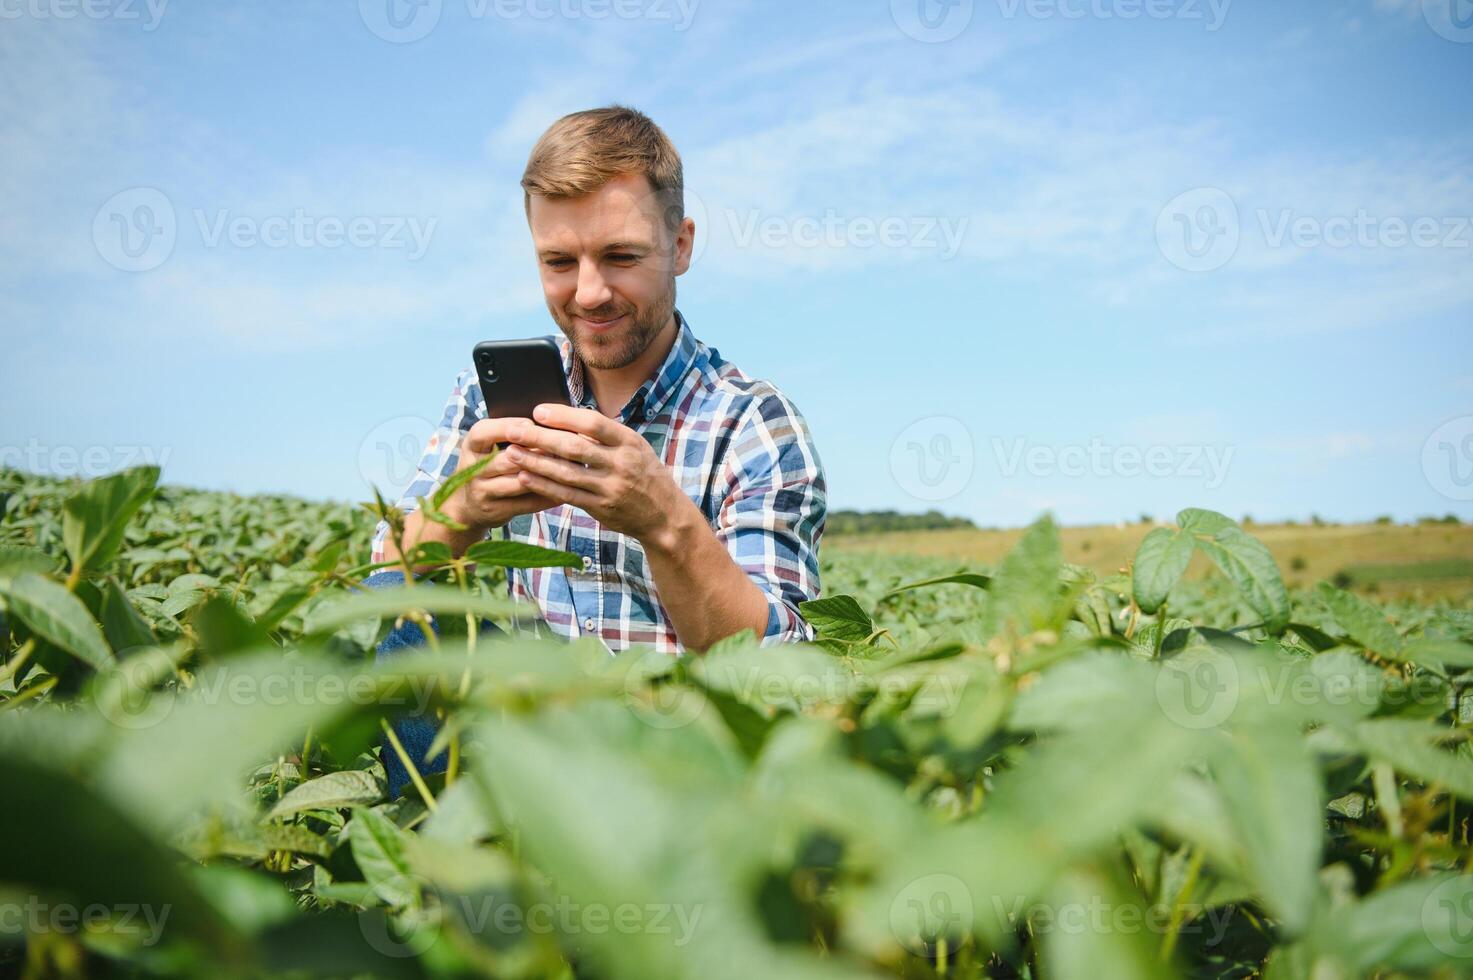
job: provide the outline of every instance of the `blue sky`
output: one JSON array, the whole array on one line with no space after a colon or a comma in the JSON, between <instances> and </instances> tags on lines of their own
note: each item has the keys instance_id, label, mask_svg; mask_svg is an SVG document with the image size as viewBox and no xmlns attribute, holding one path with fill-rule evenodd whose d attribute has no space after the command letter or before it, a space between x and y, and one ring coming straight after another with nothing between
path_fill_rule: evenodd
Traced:
<instances>
[{"instance_id":1,"label":"blue sky","mask_svg":"<svg viewBox=\"0 0 1473 980\"><path fill-rule=\"evenodd\" d=\"M619 101L648 111L681 149L700 253L679 287L679 305L703 341L789 393L812 425L836 507L939 509L991 525L1018 525L1046 510L1073 524L1204 506L1255 518L1473 513L1473 2L1449 0L952 0L868 0L823 4L721 0L462 0L210 3L108 0L0 0L0 330L0 462L63 474L162 459L167 481L205 487L363 500L368 479L396 491L475 341L554 332L540 295L517 182L535 137L563 112Z\"/></svg>"}]
</instances>

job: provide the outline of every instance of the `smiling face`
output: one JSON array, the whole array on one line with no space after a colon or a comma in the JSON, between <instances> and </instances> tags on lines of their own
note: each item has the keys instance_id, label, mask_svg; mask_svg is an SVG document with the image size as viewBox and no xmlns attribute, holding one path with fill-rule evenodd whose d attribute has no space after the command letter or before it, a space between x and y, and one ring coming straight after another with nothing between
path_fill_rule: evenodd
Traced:
<instances>
[{"instance_id":1,"label":"smiling face","mask_svg":"<svg viewBox=\"0 0 1473 980\"><path fill-rule=\"evenodd\" d=\"M584 364L597 370L616 370L634 363L667 328L672 328L676 289L675 279L689 268L695 223L686 216L673 228L664 220L664 207L643 175L621 174L587 195L564 198L530 196L529 221L548 309Z\"/></svg>"}]
</instances>

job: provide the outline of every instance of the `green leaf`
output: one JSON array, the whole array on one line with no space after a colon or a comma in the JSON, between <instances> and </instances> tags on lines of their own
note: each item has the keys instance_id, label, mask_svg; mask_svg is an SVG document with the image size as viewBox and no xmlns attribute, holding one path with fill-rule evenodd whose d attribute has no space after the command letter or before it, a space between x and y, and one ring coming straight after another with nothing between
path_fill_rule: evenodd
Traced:
<instances>
[{"instance_id":1,"label":"green leaf","mask_svg":"<svg viewBox=\"0 0 1473 980\"><path fill-rule=\"evenodd\" d=\"M130 602L116 578L109 576L102 589L103 600L101 620L105 638L114 651L120 652L136 647L151 647L158 642L152 629Z\"/></svg>"},{"instance_id":2,"label":"green leaf","mask_svg":"<svg viewBox=\"0 0 1473 980\"><path fill-rule=\"evenodd\" d=\"M468 530L468 526L455 520L428 503L424 497L418 497L419 511L424 518L457 532L463 532Z\"/></svg>"},{"instance_id":3,"label":"green leaf","mask_svg":"<svg viewBox=\"0 0 1473 980\"><path fill-rule=\"evenodd\" d=\"M1153 615L1167 599L1170 592L1187 568L1193 553L1195 542L1190 534L1163 527L1150 531L1138 547L1133 564L1132 585L1135 601L1142 611Z\"/></svg>"},{"instance_id":4,"label":"green leaf","mask_svg":"<svg viewBox=\"0 0 1473 980\"><path fill-rule=\"evenodd\" d=\"M798 712L819 704L842 704L861 681L845 669L840 659L811 647L782 646L775 648L746 647L708 655L691 662L690 673L709 689L729 695L740 702L767 712L777 709Z\"/></svg>"},{"instance_id":5,"label":"green leaf","mask_svg":"<svg viewBox=\"0 0 1473 980\"><path fill-rule=\"evenodd\" d=\"M391 616L397 617L416 610L432 614L472 614L488 618L525 612L527 608L500 597L474 593L465 593L453 588L422 585L408 587L369 590L326 602L313 610L307 628L311 634L325 634L364 619Z\"/></svg>"},{"instance_id":6,"label":"green leaf","mask_svg":"<svg viewBox=\"0 0 1473 980\"><path fill-rule=\"evenodd\" d=\"M97 669L104 669L115 661L97 623L79 599L52 580L33 573L25 573L14 579L0 590L4 594L13 614L39 636Z\"/></svg>"},{"instance_id":7,"label":"green leaf","mask_svg":"<svg viewBox=\"0 0 1473 980\"><path fill-rule=\"evenodd\" d=\"M1452 640L1432 639L1420 639L1408 642L1401 648L1399 659L1409 663L1442 668L1473 668L1473 645Z\"/></svg>"},{"instance_id":8,"label":"green leaf","mask_svg":"<svg viewBox=\"0 0 1473 980\"><path fill-rule=\"evenodd\" d=\"M1048 977L1069 980L1164 980L1177 975L1159 958L1150 930L1134 927L1134 923L1148 921L1147 910L1127 884L1103 872L1088 869L1068 872L1051 892L1047 915L1032 924L1043 945L1043 961ZM1104 915L1078 915L1069 913L1102 907L1110 912Z\"/></svg>"},{"instance_id":9,"label":"green leaf","mask_svg":"<svg viewBox=\"0 0 1473 980\"><path fill-rule=\"evenodd\" d=\"M1290 600L1278 568L1267 547L1234 524L1218 529L1211 538L1197 537L1196 544L1237 587L1251 606L1262 618L1264 626L1272 635L1282 633L1290 620Z\"/></svg>"},{"instance_id":10,"label":"green leaf","mask_svg":"<svg viewBox=\"0 0 1473 980\"><path fill-rule=\"evenodd\" d=\"M277 594L269 607L262 611L255 624L256 629L268 631L277 629L284 620L312 595L312 586L308 584L295 584L287 587Z\"/></svg>"},{"instance_id":11,"label":"green leaf","mask_svg":"<svg viewBox=\"0 0 1473 980\"><path fill-rule=\"evenodd\" d=\"M24 802L0 807L0 838L18 844L7 849L4 875L7 882L21 882L45 896L57 896L80 903L98 903L116 910L126 907L151 911L162 933L153 937L155 943L189 935L223 958L240 957L244 952L243 941L234 929L199 892L174 853L137 825L109 798L70 776L8 752L0 752L0 784L23 789Z\"/></svg>"},{"instance_id":12,"label":"green leaf","mask_svg":"<svg viewBox=\"0 0 1473 980\"><path fill-rule=\"evenodd\" d=\"M453 494L472 480L495 459L499 452L494 450L481 459L459 470L443 483L433 494L431 500L433 510L438 511Z\"/></svg>"},{"instance_id":13,"label":"green leaf","mask_svg":"<svg viewBox=\"0 0 1473 980\"><path fill-rule=\"evenodd\" d=\"M992 582L983 630L988 637L1008 629L1023 636L1041 629L1060 629L1073 605L1073 588L1082 588L1083 582L1078 582L1070 589L1061 589L1062 553L1058 528L1050 517L1045 516L1028 528L1019 542L1002 561Z\"/></svg>"},{"instance_id":14,"label":"green leaf","mask_svg":"<svg viewBox=\"0 0 1473 980\"><path fill-rule=\"evenodd\" d=\"M1399 659L1403 644L1402 638L1377 608L1354 594L1322 582L1317 585L1317 593L1332 615L1336 623L1356 642L1367 649L1390 659Z\"/></svg>"},{"instance_id":15,"label":"green leaf","mask_svg":"<svg viewBox=\"0 0 1473 980\"><path fill-rule=\"evenodd\" d=\"M44 575L57 571L58 561L50 555L38 549L9 545L0 545L0 583L19 575L28 572Z\"/></svg>"},{"instance_id":16,"label":"green leaf","mask_svg":"<svg viewBox=\"0 0 1473 980\"><path fill-rule=\"evenodd\" d=\"M264 627L252 621L229 597L218 595L207 600L193 612L191 622L199 636L198 647L202 653L215 658L239 652L258 649L270 645L270 639Z\"/></svg>"},{"instance_id":17,"label":"green leaf","mask_svg":"<svg viewBox=\"0 0 1473 980\"><path fill-rule=\"evenodd\" d=\"M874 633L874 626L869 616L860 606L856 599L849 595L837 595L799 603L800 612L820 638L852 642L864 642Z\"/></svg>"},{"instance_id":18,"label":"green leaf","mask_svg":"<svg viewBox=\"0 0 1473 980\"><path fill-rule=\"evenodd\" d=\"M1213 535L1226 528L1238 526L1236 522L1221 513L1209 510L1196 508L1187 508L1178 513L1177 522L1182 530L1195 534Z\"/></svg>"},{"instance_id":19,"label":"green leaf","mask_svg":"<svg viewBox=\"0 0 1473 980\"><path fill-rule=\"evenodd\" d=\"M1466 755L1440 749L1437 743L1454 735L1447 728L1417 720L1393 718L1379 718L1359 722L1352 731L1352 737L1361 750L1370 758L1388 763L1400 773L1426 784L1437 784L1466 801L1473 800L1473 760Z\"/></svg>"},{"instance_id":20,"label":"green leaf","mask_svg":"<svg viewBox=\"0 0 1473 980\"><path fill-rule=\"evenodd\" d=\"M1246 871L1267 904L1275 913L1291 935L1307 926L1319 868L1324 804L1319 773L1314 760L1296 727L1260 727L1250 733L1236 732L1216 742L1209 764L1227 815L1246 858Z\"/></svg>"},{"instance_id":21,"label":"green leaf","mask_svg":"<svg viewBox=\"0 0 1473 980\"><path fill-rule=\"evenodd\" d=\"M324 775L296 786L278 801L267 815L267 819L275 819L310 809L331 809L377 802L383 798L384 786L372 773L361 770L344 770Z\"/></svg>"},{"instance_id":22,"label":"green leaf","mask_svg":"<svg viewBox=\"0 0 1473 980\"><path fill-rule=\"evenodd\" d=\"M582 563L581 556L567 551L546 548L516 541L488 540L471 545L465 552L466 559L479 565L494 565L512 568L563 567L579 567Z\"/></svg>"},{"instance_id":23,"label":"green leaf","mask_svg":"<svg viewBox=\"0 0 1473 980\"><path fill-rule=\"evenodd\" d=\"M454 560L454 556L448 544L436 541L418 543L411 549L407 559L408 564L416 568L421 565L440 565L447 564Z\"/></svg>"},{"instance_id":24,"label":"green leaf","mask_svg":"<svg viewBox=\"0 0 1473 980\"><path fill-rule=\"evenodd\" d=\"M393 907L417 907L419 902L418 880L412 875L405 849L403 834L387 817L371 809L357 809L346 829L347 838L351 845L354 858L366 881L382 901Z\"/></svg>"},{"instance_id":25,"label":"green leaf","mask_svg":"<svg viewBox=\"0 0 1473 980\"><path fill-rule=\"evenodd\" d=\"M128 470L84 484L63 506L63 539L75 574L83 574L101 568L114 557L122 541L125 528L134 514L154 493L160 473L157 466L146 466Z\"/></svg>"},{"instance_id":26,"label":"green leaf","mask_svg":"<svg viewBox=\"0 0 1473 980\"><path fill-rule=\"evenodd\" d=\"M921 580L898 586L888 591L883 598L887 598L910 590L937 585L948 584L963 584L984 589L990 586L992 577L978 573L960 572Z\"/></svg>"}]
</instances>

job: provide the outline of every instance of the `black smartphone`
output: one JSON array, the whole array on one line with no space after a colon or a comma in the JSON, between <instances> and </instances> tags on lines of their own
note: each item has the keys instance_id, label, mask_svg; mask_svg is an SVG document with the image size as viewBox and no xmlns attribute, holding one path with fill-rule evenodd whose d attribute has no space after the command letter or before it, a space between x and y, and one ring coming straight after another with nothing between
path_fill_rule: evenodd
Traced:
<instances>
[{"instance_id":1,"label":"black smartphone","mask_svg":"<svg viewBox=\"0 0 1473 980\"><path fill-rule=\"evenodd\" d=\"M548 337L522 340L484 341L474 347L473 360L489 418L521 417L530 419L536 405L551 402L572 405L558 345Z\"/></svg>"}]
</instances>

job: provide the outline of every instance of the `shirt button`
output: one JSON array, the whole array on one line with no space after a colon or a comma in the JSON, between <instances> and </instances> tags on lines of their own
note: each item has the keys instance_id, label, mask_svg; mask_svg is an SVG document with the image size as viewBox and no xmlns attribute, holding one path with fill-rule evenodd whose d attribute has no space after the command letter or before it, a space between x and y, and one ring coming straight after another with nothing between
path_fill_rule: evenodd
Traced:
<instances>
[{"instance_id":1,"label":"shirt button","mask_svg":"<svg viewBox=\"0 0 1473 980\"><path fill-rule=\"evenodd\" d=\"M591 557L587 556L582 556L582 564L583 568L587 569L591 567L593 563Z\"/></svg>"},{"instance_id":2,"label":"shirt button","mask_svg":"<svg viewBox=\"0 0 1473 980\"><path fill-rule=\"evenodd\" d=\"M645 411L645 415L646 419L653 419L656 414L656 410L654 408L650 408Z\"/></svg>"},{"instance_id":3,"label":"shirt button","mask_svg":"<svg viewBox=\"0 0 1473 980\"><path fill-rule=\"evenodd\" d=\"M591 618L587 618L584 622L585 631L590 632L595 631L595 621Z\"/></svg>"}]
</instances>

